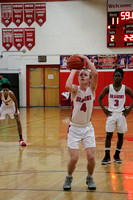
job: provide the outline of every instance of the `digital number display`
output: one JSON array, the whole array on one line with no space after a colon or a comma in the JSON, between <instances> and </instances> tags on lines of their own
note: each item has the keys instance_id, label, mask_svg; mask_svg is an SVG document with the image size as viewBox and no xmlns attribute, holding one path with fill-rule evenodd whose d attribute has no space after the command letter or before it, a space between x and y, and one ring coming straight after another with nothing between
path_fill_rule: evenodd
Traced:
<instances>
[{"instance_id":1,"label":"digital number display","mask_svg":"<svg viewBox=\"0 0 133 200\"><path fill-rule=\"evenodd\" d=\"M107 47L133 47L133 11L120 11L116 12L108 12L107 21Z\"/></svg>"},{"instance_id":2,"label":"digital number display","mask_svg":"<svg viewBox=\"0 0 133 200\"><path fill-rule=\"evenodd\" d=\"M133 11L129 12L131 11L127 11L125 12L121 12L120 15L121 20L128 20L132 19L133 21Z\"/></svg>"}]
</instances>

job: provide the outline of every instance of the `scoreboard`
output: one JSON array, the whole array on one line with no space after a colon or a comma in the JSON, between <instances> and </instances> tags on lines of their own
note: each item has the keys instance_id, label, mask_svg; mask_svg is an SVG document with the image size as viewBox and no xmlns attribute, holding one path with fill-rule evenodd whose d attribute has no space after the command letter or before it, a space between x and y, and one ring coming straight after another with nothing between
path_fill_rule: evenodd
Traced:
<instances>
[{"instance_id":1,"label":"scoreboard","mask_svg":"<svg viewBox=\"0 0 133 200\"><path fill-rule=\"evenodd\" d=\"M131 4L130 4L130 0L126 0L122 2L122 0L117 0L116 3L112 3L116 1L111 0L108 0L108 7L111 12L107 12L107 47L133 47L133 7L132 9L133 0L131 0ZM128 1L129 3L124 3ZM112 11L113 9L116 11ZM131 10L128 10L129 9Z\"/></svg>"}]
</instances>

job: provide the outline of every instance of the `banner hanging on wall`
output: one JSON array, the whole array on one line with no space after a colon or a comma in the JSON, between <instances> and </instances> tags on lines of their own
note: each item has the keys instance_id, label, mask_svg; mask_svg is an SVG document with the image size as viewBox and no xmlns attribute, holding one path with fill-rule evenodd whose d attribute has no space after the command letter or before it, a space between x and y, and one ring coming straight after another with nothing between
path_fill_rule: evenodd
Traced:
<instances>
[{"instance_id":1,"label":"banner hanging on wall","mask_svg":"<svg viewBox=\"0 0 133 200\"><path fill-rule=\"evenodd\" d=\"M24 22L29 26L31 26L33 24L34 20L34 4L30 4L32 3L28 4L24 4Z\"/></svg>"},{"instance_id":2,"label":"banner hanging on wall","mask_svg":"<svg viewBox=\"0 0 133 200\"><path fill-rule=\"evenodd\" d=\"M11 28L6 29L8 28L3 28L2 31L2 46L8 51L13 45L13 32Z\"/></svg>"},{"instance_id":3,"label":"banner hanging on wall","mask_svg":"<svg viewBox=\"0 0 133 200\"><path fill-rule=\"evenodd\" d=\"M35 45L35 28L25 28L25 45L30 51Z\"/></svg>"},{"instance_id":4,"label":"banner hanging on wall","mask_svg":"<svg viewBox=\"0 0 133 200\"><path fill-rule=\"evenodd\" d=\"M60 56L60 69L63 70L67 70L68 69L67 64L68 58L69 60L70 55L68 56Z\"/></svg>"},{"instance_id":5,"label":"banner hanging on wall","mask_svg":"<svg viewBox=\"0 0 133 200\"><path fill-rule=\"evenodd\" d=\"M15 29L9 28L3 28L2 31L2 45L7 51L13 46L19 51L23 46L27 47L27 49L31 50L35 45L35 28L24 28L26 29L20 28L13 28Z\"/></svg>"},{"instance_id":6,"label":"banner hanging on wall","mask_svg":"<svg viewBox=\"0 0 133 200\"><path fill-rule=\"evenodd\" d=\"M9 26L12 21L12 5L10 4L2 4L1 7L1 21L6 27Z\"/></svg>"},{"instance_id":7,"label":"banner hanging on wall","mask_svg":"<svg viewBox=\"0 0 133 200\"><path fill-rule=\"evenodd\" d=\"M133 54L128 54L128 67L129 69L133 68Z\"/></svg>"},{"instance_id":8,"label":"banner hanging on wall","mask_svg":"<svg viewBox=\"0 0 133 200\"><path fill-rule=\"evenodd\" d=\"M110 69L117 68L117 55L116 54L113 54L109 55L98 55L98 68L101 69Z\"/></svg>"},{"instance_id":9,"label":"banner hanging on wall","mask_svg":"<svg viewBox=\"0 0 133 200\"><path fill-rule=\"evenodd\" d=\"M117 57L117 68L127 68L127 55L125 54L118 54Z\"/></svg>"},{"instance_id":10,"label":"banner hanging on wall","mask_svg":"<svg viewBox=\"0 0 133 200\"><path fill-rule=\"evenodd\" d=\"M9 26L11 22L15 22L13 23L18 27L20 26L23 21L29 26L30 26L35 22L40 26L42 26L46 21L46 3L35 3L31 2L33 3L17 4L1 4L1 22L7 27Z\"/></svg>"},{"instance_id":11,"label":"banner hanging on wall","mask_svg":"<svg viewBox=\"0 0 133 200\"><path fill-rule=\"evenodd\" d=\"M87 56L92 63L97 69L98 66L98 56L96 55L89 55Z\"/></svg>"},{"instance_id":12,"label":"banner hanging on wall","mask_svg":"<svg viewBox=\"0 0 133 200\"><path fill-rule=\"evenodd\" d=\"M117 68L117 55L115 54L111 54L113 55L86 55L97 69L110 69ZM67 66L67 62L70 56L70 55L68 56L60 56L60 69L63 70L68 70L69 68ZM88 67L86 63L84 63L84 68L87 69Z\"/></svg>"},{"instance_id":13,"label":"banner hanging on wall","mask_svg":"<svg viewBox=\"0 0 133 200\"><path fill-rule=\"evenodd\" d=\"M37 23L41 26L45 23L46 19L46 3L42 4L44 3L36 3L35 6L35 18Z\"/></svg>"},{"instance_id":14,"label":"banner hanging on wall","mask_svg":"<svg viewBox=\"0 0 133 200\"><path fill-rule=\"evenodd\" d=\"M121 68L126 69L133 69L133 54L113 54L109 55L86 55L94 65L96 68L101 70L102 69L106 70L111 69ZM66 56L60 56L60 70L69 70L69 68L67 66L67 62L70 56L70 55ZM85 63L85 68L87 68L87 66Z\"/></svg>"},{"instance_id":15,"label":"banner hanging on wall","mask_svg":"<svg viewBox=\"0 0 133 200\"><path fill-rule=\"evenodd\" d=\"M13 7L13 21L14 23L17 27L20 26L20 25L23 21L23 4L14 4L12 5Z\"/></svg>"},{"instance_id":16,"label":"banner hanging on wall","mask_svg":"<svg viewBox=\"0 0 133 200\"><path fill-rule=\"evenodd\" d=\"M13 31L14 41L14 45L18 51L19 50L24 46L24 29L22 28L14 28Z\"/></svg>"}]
</instances>

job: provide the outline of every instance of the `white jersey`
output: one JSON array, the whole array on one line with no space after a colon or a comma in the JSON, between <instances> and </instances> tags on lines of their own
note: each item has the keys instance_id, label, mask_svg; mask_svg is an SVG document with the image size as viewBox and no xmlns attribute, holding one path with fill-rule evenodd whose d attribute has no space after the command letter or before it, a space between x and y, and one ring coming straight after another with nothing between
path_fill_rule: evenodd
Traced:
<instances>
[{"instance_id":1,"label":"white jersey","mask_svg":"<svg viewBox=\"0 0 133 200\"><path fill-rule=\"evenodd\" d=\"M2 93L1 99L2 101L1 107L7 107L8 108L14 106L14 102L13 101L9 95L8 93L7 99L5 99L3 91L1 91ZM10 90L9 93L11 92Z\"/></svg>"},{"instance_id":2,"label":"white jersey","mask_svg":"<svg viewBox=\"0 0 133 200\"><path fill-rule=\"evenodd\" d=\"M75 96L72 100L73 100L73 108L71 122L79 125L88 125L89 121L90 123L93 107L94 97L90 88L89 86L86 91L82 91L78 85L78 90L76 95Z\"/></svg>"},{"instance_id":3,"label":"white jersey","mask_svg":"<svg viewBox=\"0 0 133 200\"><path fill-rule=\"evenodd\" d=\"M125 109L124 107L126 99L125 90L125 85L122 85L120 90L118 92L114 90L113 84L110 84L109 87L108 102L109 102L108 109L109 111L120 112L124 110Z\"/></svg>"}]
</instances>

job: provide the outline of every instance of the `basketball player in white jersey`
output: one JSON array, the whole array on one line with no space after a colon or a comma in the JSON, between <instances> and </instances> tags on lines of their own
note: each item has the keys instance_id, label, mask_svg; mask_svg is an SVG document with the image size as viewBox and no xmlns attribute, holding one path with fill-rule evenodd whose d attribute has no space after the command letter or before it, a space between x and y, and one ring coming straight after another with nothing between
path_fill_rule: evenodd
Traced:
<instances>
[{"instance_id":1,"label":"basketball player in white jersey","mask_svg":"<svg viewBox=\"0 0 133 200\"><path fill-rule=\"evenodd\" d=\"M113 157L114 157L114 162L118 163L122 163L122 161L120 158L120 154L123 143L123 135L127 130L127 126L126 117L129 113L133 107L133 102L128 109L125 109L124 105L125 105L126 98L126 94L128 94L133 100L133 94L132 90L121 83L123 79L124 72L121 68L117 68L119 69L116 69L113 76L114 80L114 83L109 85L104 88L98 99L100 105L107 117L106 126L106 131L105 150L105 156L103 160L102 159L101 164L105 165L111 163L110 155L111 139L113 135L113 133L117 128L117 132L118 138L117 145L115 153ZM108 109L105 108L102 101L106 94L108 94Z\"/></svg>"},{"instance_id":2,"label":"basketball player in white jersey","mask_svg":"<svg viewBox=\"0 0 133 200\"><path fill-rule=\"evenodd\" d=\"M66 82L66 88L70 93L71 91L71 99L73 102L73 109L72 116L69 128L68 129L68 150L70 155L70 159L68 163L67 170L68 175L67 173L63 187L64 190L70 190L71 188L71 183L73 178L72 175L75 169L77 161L78 161L79 147L79 143L82 142L82 144L85 150L87 158L87 171L88 173L86 179L86 184L88 185L88 189L96 190L96 185L92 177L95 165L95 160L94 156L96 143L95 145L95 138L94 129L91 123L91 116L93 108L93 104L95 96L95 91L97 86L98 74L95 67L86 56L81 55L77 55L81 58L86 61L87 65L91 72L91 75L88 70L71 70L71 72ZM73 80L75 75L77 72L79 73L78 78L79 82L79 86L73 84Z\"/></svg>"},{"instance_id":3,"label":"basketball player in white jersey","mask_svg":"<svg viewBox=\"0 0 133 200\"><path fill-rule=\"evenodd\" d=\"M9 83L5 83L0 87L2 87L2 91L0 93L0 97L2 101L2 103L0 109L0 120L4 120L6 117L6 115L9 115L12 120L15 117L17 125L17 127L19 135L19 145L22 146L26 146L26 144L23 140L22 135L22 128L20 118L19 116L18 105L16 98L14 94L10 89L10 85Z\"/></svg>"}]
</instances>

